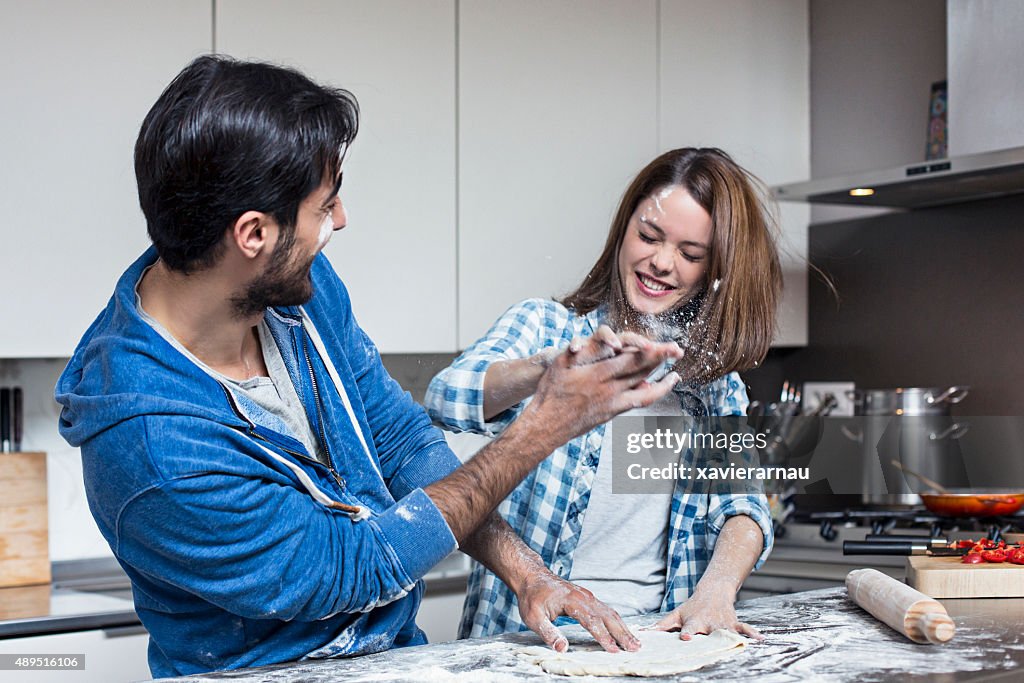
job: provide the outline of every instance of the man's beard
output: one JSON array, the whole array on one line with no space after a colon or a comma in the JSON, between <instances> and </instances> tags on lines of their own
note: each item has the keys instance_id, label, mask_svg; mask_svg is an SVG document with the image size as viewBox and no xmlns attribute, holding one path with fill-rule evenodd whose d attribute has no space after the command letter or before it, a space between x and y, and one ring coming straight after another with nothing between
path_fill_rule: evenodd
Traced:
<instances>
[{"instance_id":1,"label":"man's beard","mask_svg":"<svg viewBox=\"0 0 1024 683\"><path fill-rule=\"evenodd\" d=\"M294 229L286 236L282 237L275 250L265 271L246 286L244 294L233 298L232 302L236 316L246 318L262 312L268 307L301 305L309 301L313 293L310 271L314 256L307 261L295 263L292 258L295 240Z\"/></svg>"}]
</instances>

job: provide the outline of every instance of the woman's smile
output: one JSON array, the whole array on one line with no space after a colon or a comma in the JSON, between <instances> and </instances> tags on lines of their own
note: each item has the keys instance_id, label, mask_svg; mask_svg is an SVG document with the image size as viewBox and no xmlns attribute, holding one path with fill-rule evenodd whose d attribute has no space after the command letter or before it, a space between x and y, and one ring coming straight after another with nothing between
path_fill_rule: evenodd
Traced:
<instances>
[{"instance_id":1,"label":"woman's smile","mask_svg":"<svg viewBox=\"0 0 1024 683\"><path fill-rule=\"evenodd\" d=\"M646 296L654 298L658 298L670 295L672 291L676 289L676 287L644 273L637 272L636 275L638 282L638 289Z\"/></svg>"}]
</instances>

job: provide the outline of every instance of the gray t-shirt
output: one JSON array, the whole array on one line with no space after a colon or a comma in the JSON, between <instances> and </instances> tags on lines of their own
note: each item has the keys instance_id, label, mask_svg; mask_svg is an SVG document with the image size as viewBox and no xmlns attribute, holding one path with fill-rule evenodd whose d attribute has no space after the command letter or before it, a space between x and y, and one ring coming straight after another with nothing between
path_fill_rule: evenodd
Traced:
<instances>
[{"instance_id":1,"label":"gray t-shirt","mask_svg":"<svg viewBox=\"0 0 1024 683\"><path fill-rule=\"evenodd\" d=\"M303 443L309 453L314 455L321 463L328 464L328 458L319 441L314 434L307 416L289 375L280 352L265 322L261 320L257 328L264 361L270 377L259 376L243 380L236 380L214 370L197 358L164 327L143 309L139 295L136 288L136 308L140 316L176 349L208 374L226 385L234 391L242 393L265 410L279 417L291 431L290 435Z\"/></svg>"},{"instance_id":2,"label":"gray t-shirt","mask_svg":"<svg viewBox=\"0 0 1024 683\"><path fill-rule=\"evenodd\" d=\"M624 616L629 616L660 611L665 589L667 558L667 542L671 504L671 493L612 493L612 423L606 427L598 466L584 518L580 539L573 557L569 580L583 587ZM630 411L624 415L660 415L683 414L674 393L670 393L666 399L646 409Z\"/></svg>"}]
</instances>

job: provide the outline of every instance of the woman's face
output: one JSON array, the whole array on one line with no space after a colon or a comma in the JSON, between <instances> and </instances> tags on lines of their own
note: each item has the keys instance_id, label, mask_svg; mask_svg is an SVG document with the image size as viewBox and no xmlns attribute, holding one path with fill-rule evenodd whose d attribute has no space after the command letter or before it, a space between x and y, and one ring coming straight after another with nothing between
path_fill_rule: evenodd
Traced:
<instances>
[{"instance_id":1,"label":"woman's face","mask_svg":"<svg viewBox=\"0 0 1024 683\"><path fill-rule=\"evenodd\" d=\"M702 289L705 278L712 228L711 216L681 186L670 186L643 200L630 218L618 255L619 273L629 305L637 312L656 315L669 311L688 300Z\"/></svg>"}]
</instances>

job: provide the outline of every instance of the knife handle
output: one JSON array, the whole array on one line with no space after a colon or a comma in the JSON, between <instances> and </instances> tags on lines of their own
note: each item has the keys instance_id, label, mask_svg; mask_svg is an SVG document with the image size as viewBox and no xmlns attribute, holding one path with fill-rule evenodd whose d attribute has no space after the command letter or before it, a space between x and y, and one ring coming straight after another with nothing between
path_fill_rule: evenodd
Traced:
<instances>
[{"instance_id":1,"label":"knife handle","mask_svg":"<svg viewBox=\"0 0 1024 683\"><path fill-rule=\"evenodd\" d=\"M11 393L9 388L0 388L0 452L6 452L9 450L10 438L10 411Z\"/></svg>"},{"instance_id":2,"label":"knife handle","mask_svg":"<svg viewBox=\"0 0 1024 683\"><path fill-rule=\"evenodd\" d=\"M21 387L14 387L12 393L12 434L13 450L20 453L24 427L24 417L23 392Z\"/></svg>"},{"instance_id":3,"label":"knife handle","mask_svg":"<svg viewBox=\"0 0 1024 683\"><path fill-rule=\"evenodd\" d=\"M909 556L915 553L915 545L919 548L918 554L924 554L927 549L927 544L917 544L910 542L883 542L861 541L843 541L843 555L882 555Z\"/></svg>"},{"instance_id":4,"label":"knife handle","mask_svg":"<svg viewBox=\"0 0 1024 683\"><path fill-rule=\"evenodd\" d=\"M939 547L952 545L949 539L941 538L934 538L918 534L866 534L863 541L870 542L889 543L904 542L923 543L928 544L932 547Z\"/></svg>"}]
</instances>

